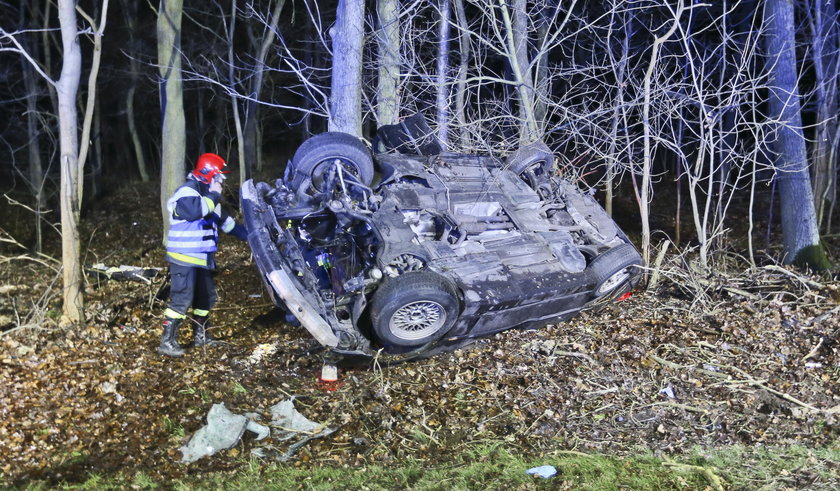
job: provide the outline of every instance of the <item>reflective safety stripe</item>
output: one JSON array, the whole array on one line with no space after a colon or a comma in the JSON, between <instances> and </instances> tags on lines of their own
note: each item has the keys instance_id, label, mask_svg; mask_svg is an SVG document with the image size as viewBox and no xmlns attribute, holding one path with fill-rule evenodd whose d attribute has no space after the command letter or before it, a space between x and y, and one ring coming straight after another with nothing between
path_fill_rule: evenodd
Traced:
<instances>
[{"instance_id":1,"label":"reflective safety stripe","mask_svg":"<svg viewBox=\"0 0 840 491\"><path fill-rule=\"evenodd\" d=\"M200 230L171 230L167 233L169 237L191 237L189 238L198 237L203 237L206 235L211 234L212 236L212 231L202 229Z\"/></svg>"},{"instance_id":2,"label":"reflective safety stripe","mask_svg":"<svg viewBox=\"0 0 840 491\"><path fill-rule=\"evenodd\" d=\"M209 214L214 210L217 205L211 198L205 196L202 205L202 215L205 216Z\"/></svg>"},{"instance_id":3,"label":"reflective safety stripe","mask_svg":"<svg viewBox=\"0 0 840 491\"><path fill-rule=\"evenodd\" d=\"M204 317L208 316L210 312L209 310L195 309L193 309L193 313L195 316Z\"/></svg>"},{"instance_id":4,"label":"reflective safety stripe","mask_svg":"<svg viewBox=\"0 0 840 491\"><path fill-rule=\"evenodd\" d=\"M227 218L221 227L224 232L227 233L231 232L235 226L236 225L236 221L231 217L227 217Z\"/></svg>"},{"instance_id":5,"label":"reflective safety stripe","mask_svg":"<svg viewBox=\"0 0 840 491\"><path fill-rule=\"evenodd\" d=\"M186 318L186 315L184 314L179 313L169 308L167 308L164 312L164 316L170 319L182 319Z\"/></svg>"},{"instance_id":6,"label":"reflective safety stripe","mask_svg":"<svg viewBox=\"0 0 840 491\"><path fill-rule=\"evenodd\" d=\"M167 202L167 208L170 212L169 229L167 236L166 249L171 258L185 264L207 266L206 254L217 251L218 233L217 223L221 221L213 212L217 207L220 211L220 206L213 202L213 199L204 196L189 183L181 186ZM179 218L175 213L177 203L180 198L200 198L201 207L204 218L190 221Z\"/></svg>"},{"instance_id":7,"label":"reflective safety stripe","mask_svg":"<svg viewBox=\"0 0 840 491\"><path fill-rule=\"evenodd\" d=\"M196 249L214 245L216 240L210 239L211 240L197 241L192 241L170 240L167 243L167 249L171 251L176 250L180 250L183 252L192 252Z\"/></svg>"},{"instance_id":8,"label":"reflective safety stripe","mask_svg":"<svg viewBox=\"0 0 840 491\"><path fill-rule=\"evenodd\" d=\"M167 255L173 259L184 263L197 265L200 266L207 266L207 262L206 255L203 259L185 254L169 251L167 251Z\"/></svg>"}]
</instances>

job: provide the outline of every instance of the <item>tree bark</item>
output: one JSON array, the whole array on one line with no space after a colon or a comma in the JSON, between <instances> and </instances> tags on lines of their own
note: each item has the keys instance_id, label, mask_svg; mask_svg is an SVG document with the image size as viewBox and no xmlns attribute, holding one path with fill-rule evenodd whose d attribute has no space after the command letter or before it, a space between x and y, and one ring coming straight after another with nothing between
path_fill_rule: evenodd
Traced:
<instances>
[{"instance_id":1,"label":"tree bark","mask_svg":"<svg viewBox=\"0 0 840 491\"><path fill-rule=\"evenodd\" d=\"M466 18L466 14L464 6L464 0L454 0L455 4L455 12L457 24L459 31L458 42L459 40L459 54L460 58L455 83L455 119L460 130L460 145L462 149L469 144L469 130L467 124L465 106L466 108L467 78L471 54L470 49L470 33Z\"/></svg>"},{"instance_id":2,"label":"tree bark","mask_svg":"<svg viewBox=\"0 0 840 491\"><path fill-rule=\"evenodd\" d=\"M61 75L56 85L59 113L60 155L61 182L60 187L60 204L62 244L63 290L63 310L64 320L75 323L84 320L84 298L78 226L80 205L77 186L80 179L78 164L78 129L76 101L81 74L82 57L78 39L79 35L74 0L58 0L58 14L61 32L63 55Z\"/></svg>"},{"instance_id":3,"label":"tree bark","mask_svg":"<svg viewBox=\"0 0 840 491\"><path fill-rule=\"evenodd\" d=\"M186 137L181 70L180 37L183 0L160 0L157 23L157 35L158 65L161 81L160 99L163 116L161 151L161 188L160 203L163 220L163 236L165 240L169 224L166 202L183 182L185 170L185 147Z\"/></svg>"},{"instance_id":4,"label":"tree bark","mask_svg":"<svg viewBox=\"0 0 840 491\"><path fill-rule=\"evenodd\" d=\"M399 121L400 101L398 91L401 66L399 6L398 0L377 0L377 13L379 21L379 29L377 33L377 38L379 51L378 68L378 79L376 105L377 122L379 126L395 124Z\"/></svg>"},{"instance_id":5,"label":"tree bark","mask_svg":"<svg viewBox=\"0 0 840 491\"><path fill-rule=\"evenodd\" d=\"M792 0L769 0L765 3L764 18L766 31L765 40L770 79L769 102L770 116L778 122L773 143L775 158L776 177L778 181L781 203L781 219L784 238L785 262L809 266L815 269L826 269L829 265L820 241L809 174L805 141L803 136L797 75L795 40L794 9Z\"/></svg>"},{"instance_id":6,"label":"tree bark","mask_svg":"<svg viewBox=\"0 0 840 491\"><path fill-rule=\"evenodd\" d=\"M520 131L519 144L523 145L534 141L538 138L536 122L534 114L533 93L533 86L527 52L527 18L525 12L526 0L512 0L513 16L507 4L507 0L498 0L504 25L504 29L506 57L511 69L514 83L517 89L519 114L518 118Z\"/></svg>"},{"instance_id":7,"label":"tree bark","mask_svg":"<svg viewBox=\"0 0 840 491\"><path fill-rule=\"evenodd\" d=\"M451 4L450 0L439 0L439 8L440 16L438 20L438 41L436 87L436 118L438 138L443 148L447 148L449 138L448 134L449 112L448 108L449 88L447 84L449 63L450 26L451 10Z\"/></svg>"},{"instance_id":8,"label":"tree bark","mask_svg":"<svg viewBox=\"0 0 840 491\"><path fill-rule=\"evenodd\" d=\"M362 134L361 101L362 55L364 31L364 0L338 0L336 26L331 30L333 59L331 77L330 112L329 131L343 132L361 138Z\"/></svg>"},{"instance_id":9,"label":"tree bark","mask_svg":"<svg viewBox=\"0 0 840 491\"><path fill-rule=\"evenodd\" d=\"M106 24L109 0L103 0L103 7L101 19L98 26L93 18L90 17L80 9L81 14L90 24L93 31L94 44L92 62L88 78L87 95L81 138L81 143L78 160L77 164L79 168L78 173L80 177L77 184L78 188L78 202L82 202L84 183L84 169L90 144L90 135L96 100L96 83L100 66L102 46L102 38Z\"/></svg>"},{"instance_id":10,"label":"tree bark","mask_svg":"<svg viewBox=\"0 0 840 491\"><path fill-rule=\"evenodd\" d=\"M528 52L528 15L526 11L527 5L526 0L512 0L512 16L509 34L512 51L511 62L516 79L519 97L520 145L531 143L539 138L538 126L535 110L535 94Z\"/></svg>"}]
</instances>

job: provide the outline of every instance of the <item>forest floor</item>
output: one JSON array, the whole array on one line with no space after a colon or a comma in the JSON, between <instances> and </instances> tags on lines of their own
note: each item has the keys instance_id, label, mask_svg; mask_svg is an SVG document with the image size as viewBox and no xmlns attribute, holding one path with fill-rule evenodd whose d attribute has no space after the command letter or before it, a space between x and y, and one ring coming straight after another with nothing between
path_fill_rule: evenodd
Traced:
<instances>
[{"instance_id":1,"label":"forest floor","mask_svg":"<svg viewBox=\"0 0 840 491\"><path fill-rule=\"evenodd\" d=\"M677 255L664 262L668 272L654 291L638 293L628 300L541 330L505 332L452 353L401 364L370 363L341 369L338 384L319 383L321 360L317 344L302 328L286 325L267 298L246 244L223 236L217 280L220 298L213 316L214 334L226 341L221 347L193 350L179 360L157 355L163 304L155 299L163 277L150 283L89 280L85 297L89 321L82 327L58 328L60 277L51 261L27 259L12 247L0 251L0 481L0 485L79 483L94 475L142 473L162 483L214 471L231 471L272 461L282 442L245 437L238 446L190 464L182 464L179 448L203 423L212 404L221 403L236 414L256 413L269 421L269 407L292 396L300 413L337 431L303 445L288 463L294 467L395 465L408 459L441 467L457 452L482 444L499 444L536 457L556 450L613 456L642 452L669 456L728 447L827 449L838 456L840 433L840 281L823 276L810 276L771 265L736 274L697 275ZM105 197L84 219L85 262L165 268L158 220L141 220L135 211L157 201L152 187ZM840 461L813 461L776 477L771 487L837 488ZM259 447L264 457L250 453Z\"/></svg>"}]
</instances>

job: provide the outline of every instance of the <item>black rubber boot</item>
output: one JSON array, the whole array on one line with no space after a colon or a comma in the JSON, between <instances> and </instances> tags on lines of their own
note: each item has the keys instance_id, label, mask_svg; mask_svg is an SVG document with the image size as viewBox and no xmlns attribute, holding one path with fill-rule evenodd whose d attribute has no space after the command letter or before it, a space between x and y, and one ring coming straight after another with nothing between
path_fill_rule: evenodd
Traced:
<instances>
[{"instance_id":1,"label":"black rubber boot","mask_svg":"<svg viewBox=\"0 0 840 491\"><path fill-rule=\"evenodd\" d=\"M189 346L192 347L215 346L222 343L211 336L208 331L209 324L208 323L209 316L195 316L192 325L193 335L193 339Z\"/></svg>"},{"instance_id":2,"label":"black rubber boot","mask_svg":"<svg viewBox=\"0 0 840 491\"><path fill-rule=\"evenodd\" d=\"M173 319L165 318L163 325L163 333L160 345L157 349L158 353L166 356L175 357L182 357L185 353L184 349L179 345L177 340L178 336L178 332L182 321L181 319Z\"/></svg>"}]
</instances>

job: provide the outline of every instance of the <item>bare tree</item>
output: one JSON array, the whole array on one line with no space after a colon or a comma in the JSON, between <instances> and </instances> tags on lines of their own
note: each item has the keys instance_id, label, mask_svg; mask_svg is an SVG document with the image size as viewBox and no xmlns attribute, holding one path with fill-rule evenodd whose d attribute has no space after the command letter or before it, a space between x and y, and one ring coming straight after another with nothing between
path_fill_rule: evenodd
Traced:
<instances>
[{"instance_id":1,"label":"bare tree","mask_svg":"<svg viewBox=\"0 0 840 491\"><path fill-rule=\"evenodd\" d=\"M785 262L805 265L818 269L826 269L829 264L821 244L809 175L806 147L802 131L795 45L795 33L793 4L788 0L769 0L765 3L764 14L767 31L765 38L766 50L771 68L769 107L771 115L778 123L773 144L781 202L781 217L785 250Z\"/></svg>"},{"instance_id":2,"label":"bare tree","mask_svg":"<svg viewBox=\"0 0 840 491\"><path fill-rule=\"evenodd\" d=\"M186 135L181 68L182 64L180 43L181 21L183 10L183 0L160 0L157 21L158 64L161 88L160 95L163 117L161 144L161 188L160 204L163 221L163 236L165 239L169 224L166 202L183 182L185 167L185 147Z\"/></svg>"},{"instance_id":3,"label":"bare tree","mask_svg":"<svg viewBox=\"0 0 840 491\"><path fill-rule=\"evenodd\" d=\"M82 202L84 179L84 168L89 148L91 127L94 117L96 102L96 83L100 66L102 46L102 38L106 24L109 0L103 0L101 16L99 24L82 9L78 5L76 10L91 24L94 43L92 60L88 78L86 110L84 116L81 137L81 144L78 161L79 173L78 191L79 201Z\"/></svg>"},{"instance_id":4,"label":"bare tree","mask_svg":"<svg viewBox=\"0 0 840 491\"><path fill-rule=\"evenodd\" d=\"M264 26L262 38L258 39L258 48L250 81L248 95L245 105L244 146L244 160L240 162L240 166L245 169L242 181L251 176L251 166L261 169L261 160L257 158L259 145L258 116L260 93L262 89L267 58L270 49L275 40L281 12L286 0L276 0L269 18L262 21ZM255 16L261 15L252 9L251 14Z\"/></svg>"},{"instance_id":5,"label":"bare tree","mask_svg":"<svg viewBox=\"0 0 840 491\"><path fill-rule=\"evenodd\" d=\"M643 87L644 101L642 107L643 141L643 158L641 174L642 179L639 203L639 208L641 216L642 234L642 256L645 264L649 263L650 255L650 234L649 209L651 190L652 147L651 138L651 100L653 79L659 59L659 54L663 44L669 40L679 26L680 19L685 9L681 0L676 8L672 10L673 17L668 19L669 26L665 32L654 37L647 69L643 81Z\"/></svg>"},{"instance_id":6,"label":"bare tree","mask_svg":"<svg viewBox=\"0 0 840 491\"><path fill-rule=\"evenodd\" d=\"M0 49L19 53L40 76L55 88L58 110L60 150L60 202L63 280L63 321L75 323L84 320L84 294L80 252L80 242L78 228L81 196L79 190L82 174L79 165L78 115L76 103L82 69L82 56L79 42L80 30L77 22L75 1L67 0L58 0L58 14L62 44L62 66L59 80L53 80L43 68L21 44L16 34L0 29L0 40L4 41Z\"/></svg>"},{"instance_id":7,"label":"bare tree","mask_svg":"<svg viewBox=\"0 0 840 491\"><path fill-rule=\"evenodd\" d=\"M25 57L20 57L24 85L26 92L26 111L29 161L28 184L33 197L33 208L35 215L34 227L35 233L35 243L34 250L41 253L43 240L42 231L42 219L41 214L45 207L44 190L45 175L41 157L41 132L38 107L39 90L37 81L38 75ZM21 27L25 26L25 15L28 2L22 0L19 11ZM25 47L34 61L37 56L35 47L33 43ZM32 5L33 12L37 12L37 5Z\"/></svg>"},{"instance_id":8,"label":"bare tree","mask_svg":"<svg viewBox=\"0 0 840 491\"><path fill-rule=\"evenodd\" d=\"M148 182L150 178L147 163L136 124L135 107L135 95L141 71L140 63L135 52L128 52L130 68L129 75L129 85L125 97L126 120L133 147L138 170L143 182ZM136 29L137 3L131 0L123 0L121 7L125 12L125 16L129 38L129 48L133 50L136 46L136 38L135 33Z\"/></svg>"},{"instance_id":9,"label":"bare tree","mask_svg":"<svg viewBox=\"0 0 840 491\"><path fill-rule=\"evenodd\" d=\"M60 196L61 214L64 316L71 322L80 322L84 317L83 281L80 254L80 243L78 226L80 205L79 199L78 184L81 178L78 165L78 129L76 99L80 81L82 62L81 52L78 39L79 35L74 0L58 0L58 13L62 36L63 53L61 76L55 84L58 96L59 117L61 186Z\"/></svg>"},{"instance_id":10,"label":"bare tree","mask_svg":"<svg viewBox=\"0 0 840 491\"><path fill-rule=\"evenodd\" d=\"M837 113L840 109L839 103L838 84L840 80L840 28L837 9L833 1L807 0L804 6L811 34L810 52L814 73L814 103L816 107L816 122L815 135L810 146L810 155L812 163L813 190L818 223L826 225L826 232L830 227L830 215L836 201L837 187L837 150L839 138Z\"/></svg>"}]
</instances>

